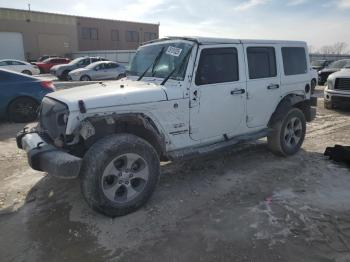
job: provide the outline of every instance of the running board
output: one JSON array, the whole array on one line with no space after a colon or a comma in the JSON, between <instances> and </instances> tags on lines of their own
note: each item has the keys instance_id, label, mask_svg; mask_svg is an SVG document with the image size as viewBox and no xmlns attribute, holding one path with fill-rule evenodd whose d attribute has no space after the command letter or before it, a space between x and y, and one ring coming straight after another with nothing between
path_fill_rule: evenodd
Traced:
<instances>
[{"instance_id":1,"label":"running board","mask_svg":"<svg viewBox=\"0 0 350 262\"><path fill-rule=\"evenodd\" d=\"M267 136L270 130L266 128L261 131L243 135L238 136L231 138L228 140L221 141L213 144L197 147L190 147L178 150L167 152L167 156L171 161L182 159L195 157L201 155L206 154L217 151L226 149L231 146L235 145L239 143L250 141L257 140Z\"/></svg>"}]
</instances>

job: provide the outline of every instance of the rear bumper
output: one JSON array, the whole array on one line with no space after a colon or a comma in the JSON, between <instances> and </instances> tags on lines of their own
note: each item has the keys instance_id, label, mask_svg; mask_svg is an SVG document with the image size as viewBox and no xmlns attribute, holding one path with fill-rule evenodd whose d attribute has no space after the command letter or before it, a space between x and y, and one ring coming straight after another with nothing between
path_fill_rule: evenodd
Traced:
<instances>
[{"instance_id":1,"label":"rear bumper","mask_svg":"<svg viewBox=\"0 0 350 262\"><path fill-rule=\"evenodd\" d=\"M70 179L77 178L79 174L81 165L82 159L74 156L64 151L59 149L52 145L46 143L39 134L33 129L29 131L24 129L24 130L18 133L16 139L18 148L25 150L27 154L28 160L29 165L35 170L47 172L48 174L56 177Z\"/></svg>"}]
</instances>

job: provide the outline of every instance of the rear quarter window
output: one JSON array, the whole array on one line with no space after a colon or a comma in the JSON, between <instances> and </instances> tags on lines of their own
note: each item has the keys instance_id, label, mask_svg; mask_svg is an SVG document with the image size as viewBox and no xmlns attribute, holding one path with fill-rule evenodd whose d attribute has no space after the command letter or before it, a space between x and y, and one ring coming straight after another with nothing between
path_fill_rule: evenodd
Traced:
<instances>
[{"instance_id":1,"label":"rear quarter window","mask_svg":"<svg viewBox=\"0 0 350 262\"><path fill-rule=\"evenodd\" d=\"M282 56L283 60L284 72L286 76L293 75L305 74L308 72L307 68L307 64L306 53L305 48L301 47L282 47Z\"/></svg>"}]
</instances>

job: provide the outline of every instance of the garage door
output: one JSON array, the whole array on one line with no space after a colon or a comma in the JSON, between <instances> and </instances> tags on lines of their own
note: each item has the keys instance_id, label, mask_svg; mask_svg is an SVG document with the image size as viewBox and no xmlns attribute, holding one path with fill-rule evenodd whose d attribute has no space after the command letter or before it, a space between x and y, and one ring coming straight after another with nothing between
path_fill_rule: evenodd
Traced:
<instances>
[{"instance_id":1,"label":"garage door","mask_svg":"<svg viewBox=\"0 0 350 262\"><path fill-rule=\"evenodd\" d=\"M24 50L23 45L23 37L21 33L15 32L0 32L0 59L12 59L25 60Z\"/></svg>"}]
</instances>

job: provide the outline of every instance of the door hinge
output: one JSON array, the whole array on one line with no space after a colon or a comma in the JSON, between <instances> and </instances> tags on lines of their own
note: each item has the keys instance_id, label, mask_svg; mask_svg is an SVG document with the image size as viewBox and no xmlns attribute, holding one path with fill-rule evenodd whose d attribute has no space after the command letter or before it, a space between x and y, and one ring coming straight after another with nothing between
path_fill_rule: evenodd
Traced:
<instances>
[{"instance_id":1,"label":"door hinge","mask_svg":"<svg viewBox=\"0 0 350 262\"><path fill-rule=\"evenodd\" d=\"M254 118L247 115L246 116L246 123L248 123L252 121L253 119Z\"/></svg>"},{"instance_id":2,"label":"door hinge","mask_svg":"<svg viewBox=\"0 0 350 262\"><path fill-rule=\"evenodd\" d=\"M247 90L246 95L246 99L247 99L251 98L249 96L249 92Z\"/></svg>"}]
</instances>

